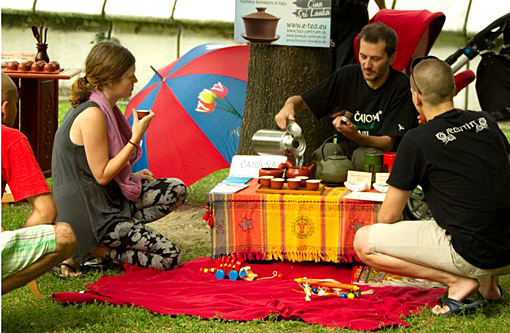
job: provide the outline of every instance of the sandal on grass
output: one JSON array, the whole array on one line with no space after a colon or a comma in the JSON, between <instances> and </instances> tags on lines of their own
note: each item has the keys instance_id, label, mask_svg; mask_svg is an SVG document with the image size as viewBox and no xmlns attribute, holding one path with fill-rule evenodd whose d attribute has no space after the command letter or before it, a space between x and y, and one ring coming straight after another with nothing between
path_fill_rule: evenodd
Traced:
<instances>
[{"instance_id":1,"label":"sandal on grass","mask_svg":"<svg viewBox=\"0 0 510 333\"><path fill-rule=\"evenodd\" d=\"M449 311L445 313L439 313L438 315L448 316L453 315L457 315L457 314L461 315L473 313L478 309L480 309L489 302L486 300L480 300L472 302L467 300L463 302L451 298L447 298L440 301L440 306L447 306L449 309Z\"/></svg>"},{"instance_id":2,"label":"sandal on grass","mask_svg":"<svg viewBox=\"0 0 510 333\"><path fill-rule=\"evenodd\" d=\"M61 279L66 279L70 277L79 278L85 277L83 273L77 271L73 266L67 263L63 262L52 268L51 273L55 276ZM68 275L64 275L63 268L67 270L68 271Z\"/></svg>"},{"instance_id":3,"label":"sandal on grass","mask_svg":"<svg viewBox=\"0 0 510 333\"><path fill-rule=\"evenodd\" d=\"M84 263L80 266L80 270L84 271L87 270L91 270L95 269L100 270L106 270L113 266L114 265L112 260L108 259L95 258L90 260L89 260Z\"/></svg>"},{"instance_id":4,"label":"sandal on grass","mask_svg":"<svg viewBox=\"0 0 510 333\"><path fill-rule=\"evenodd\" d=\"M504 302L505 298L504 299L504 294L502 286L499 284L497 284L497 288L499 289L500 293L500 298L493 300L484 298L484 297L480 295L482 298L484 300L491 304L498 304Z\"/></svg>"}]
</instances>

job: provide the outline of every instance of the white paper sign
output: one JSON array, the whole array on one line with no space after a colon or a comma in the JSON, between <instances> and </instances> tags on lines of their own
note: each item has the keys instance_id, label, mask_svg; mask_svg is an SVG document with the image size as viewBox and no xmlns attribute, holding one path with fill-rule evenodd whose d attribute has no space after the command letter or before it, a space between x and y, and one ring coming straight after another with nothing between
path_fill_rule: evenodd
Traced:
<instances>
[{"instance_id":1,"label":"white paper sign","mask_svg":"<svg viewBox=\"0 0 510 333\"><path fill-rule=\"evenodd\" d=\"M259 169L264 168L277 168L280 163L285 163L287 159L287 156L271 155L266 155L262 156L256 155L235 155L232 160L230 168L229 177L244 177L259 178Z\"/></svg>"},{"instance_id":2,"label":"white paper sign","mask_svg":"<svg viewBox=\"0 0 510 333\"><path fill-rule=\"evenodd\" d=\"M314 47L330 47L331 0L236 0L234 34L234 42L247 42L270 43L276 45L301 46ZM266 37L258 37L248 36L243 18L245 16L258 12L257 8L264 8L264 13L272 15L278 18L275 35Z\"/></svg>"},{"instance_id":3,"label":"white paper sign","mask_svg":"<svg viewBox=\"0 0 510 333\"><path fill-rule=\"evenodd\" d=\"M386 193L363 192L362 192L354 192L350 193L343 198L348 199L357 200L372 201L383 202L386 194Z\"/></svg>"},{"instance_id":4,"label":"white paper sign","mask_svg":"<svg viewBox=\"0 0 510 333\"><path fill-rule=\"evenodd\" d=\"M376 183L381 185L385 185L388 183L386 183L390 175L390 173L376 173L375 182Z\"/></svg>"},{"instance_id":5,"label":"white paper sign","mask_svg":"<svg viewBox=\"0 0 510 333\"><path fill-rule=\"evenodd\" d=\"M368 172L363 172L350 170L348 171L347 180L348 182L353 184L358 183L366 183L366 189L369 190L371 189L372 177L372 173Z\"/></svg>"}]
</instances>

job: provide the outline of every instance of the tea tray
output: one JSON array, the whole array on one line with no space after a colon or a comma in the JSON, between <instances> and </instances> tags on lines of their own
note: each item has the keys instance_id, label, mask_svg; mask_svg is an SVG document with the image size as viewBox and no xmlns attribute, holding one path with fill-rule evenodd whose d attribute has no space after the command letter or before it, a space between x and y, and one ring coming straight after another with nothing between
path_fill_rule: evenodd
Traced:
<instances>
[{"instance_id":1,"label":"tea tray","mask_svg":"<svg viewBox=\"0 0 510 333\"><path fill-rule=\"evenodd\" d=\"M314 191L313 190L309 190L304 187L300 187L296 190L292 190L288 188L287 183L284 183L283 188L281 189L274 189L269 187L265 187L261 185L256 189L256 193L277 194L286 194L309 195L322 195L323 192L326 187L322 184L320 184L318 189Z\"/></svg>"}]
</instances>

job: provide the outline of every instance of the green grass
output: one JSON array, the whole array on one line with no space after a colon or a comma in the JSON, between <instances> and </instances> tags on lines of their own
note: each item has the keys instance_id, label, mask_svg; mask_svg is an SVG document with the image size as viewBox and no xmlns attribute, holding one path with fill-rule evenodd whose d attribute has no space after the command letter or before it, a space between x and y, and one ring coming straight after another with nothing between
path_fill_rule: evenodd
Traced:
<instances>
[{"instance_id":1,"label":"green grass","mask_svg":"<svg viewBox=\"0 0 510 333\"><path fill-rule=\"evenodd\" d=\"M332 332L346 332L350 330L330 328L293 321L280 320L275 315L263 320L244 322L214 319L204 319L184 315L176 316L167 316L151 313L140 308L125 306L115 306L100 304L66 306L52 302L49 297L41 300L36 299L29 293L28 288L24 287L2 296L2 332L156 332L167 331L172 332ZM426 311L418 315L406 318L411 327L406 329L398 327L384 330L390 332L504 332L510 324L510 307L506 302L503 306L490 305L481 312L465 317L444 318L435 316ZM86 289L85 285L98 280L102 275L103 271L90 271L84 278L61 280L47 273L38 279L42 291L46 296L58 292L77 292ZM15 204L2 207L2 221L9 230L21 226L30 212L29 204ZM176 241L186 255L184 259L189 260L210 255L210 245L206 242L186 247ZM218 175L212 175L203 180L201 186L194 189L196 197L205 197L208 191L206 184L216 182L211 179ZM502 277L501 282L506 291L510 286L510 277ZM122 274L120 270L111 269L105 272L108 276Z\"/></svg>"},{"instance_id":2,"label":"green grass","mask_svg":"<svg viewBox=\"0 0 510 333\"><path fill-rule=\"evenodd\" d=\"M1 314L2 332L102 332L106 333L135 332L262 332L351 332L345 329L326 328L318 325L311 325L298 321L290 321L280 320L276 315L264 320L241 322L185 316L167 316L151 313L140 308L97 304L72 306L64 306L47 298L40 300L34 298L29 292L27 288L23 287L3 296ZM410 328L389 328L384 332L504 332L510 324L510 306L505 302L502 306L490 305L481 312L469 316L446 318L434 316L427 311L415 316L407 318ZM86 289L85 285L92 283L101 277L104 272L98 271L91 271L82 279L74 279L60 280L48 273L38 279L42 292L47 295L58 292L77 292ZM214 173L189 187L188 204L198 205L204 203L207 194L213 186L227 176L228 168ZM7 229L14 229L20 227L26 219L30 211L29 204L15 204L2 207L2 222ZM205 242L186 247L176 241L186 255L184 259L189 260L210 255L210 244ZM510 287L510 276L501 278L501 283L507 291ZM59 118L63 117L69 107L61 104L59 111ZM120 270L107 270L106 275L122 274ZM505 133L510 141L510 131Z\"/></svg>"}]
</instances>

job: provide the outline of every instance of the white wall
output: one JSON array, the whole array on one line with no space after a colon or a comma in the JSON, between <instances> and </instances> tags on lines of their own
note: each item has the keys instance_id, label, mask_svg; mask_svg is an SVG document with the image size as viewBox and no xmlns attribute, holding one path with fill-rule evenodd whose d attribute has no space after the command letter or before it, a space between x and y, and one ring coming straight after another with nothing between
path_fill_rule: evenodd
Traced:
<instances>
[{"instance_id":1,"label":"white wall","mask_svg":"<svg viewBox=\"0 0 510 333\"><path fill-rule=\"evenodd\" d=\"M142 30L136 33L134 28L125 26L113 29L113 36L119 39L124 46L131 50L137 60L137 75L139 82L135 85L134 94L144 87L154 74L149 65L157 69L167 65L177 58L176 31L168 31ZM50 28L48 32L48 52L50 59L59 61L63 67L83 68L85 58L92 46L91 42L98 31L64 31ZM35 52L35 41L29 28L2 28L2 42L1 46L2 52ZM211 30L195 31L185 30L181 38L180 54L182 55L197 45L210 42L227 43L233 44L233 36L224 36ZM441 35L430 52L443 60L458 48L464 45L465 38L444 39ZM476 95L475 84L474 82L454 99L457 107L477 110L480 108ZM66 95L70 86L74 80L61 81L62 96ZM477 57L470 63L470 67L475 71L481 57ZM492 22L494 18L486 18L487 21ZM391 4L391 0L386 0L387 4ZM370 9L374 6L372 1ZM468 96L466 101L466 91Z\"/></svg>"},{"instance_id":2,"label":"white wall","mask_svg":"<svg viewBox=\"0 0 510 333\"><path fill-rule=\"evenodd\" d=\"M171 33L143 32L135 34L131 31L113 29L113 36L119 39L122 45L128 48L136 58L136 72L139 82L135 85L134 94L144 87L154 74L150 68L151 64L156 69L166 66L176 59L177 49L175 32ZM59 61L62 67L69 68L83 68L86 57L93 44L89 43L94 39L95 32L87 31L63 31L48 29L48 54L51 60ZM9 52L35 53L35 40L30 30L25 28L2 29L2 53ZM228 43L232 44L234 40L210 33L186 31L182 34L180 51L181 55L198 45L209 42ZM62 94L66 94L74 79L69 80L62 80L60 84Z\"/></svg>"}]
</instances>

